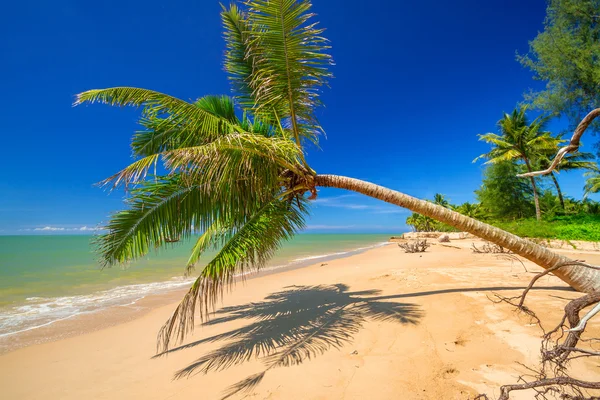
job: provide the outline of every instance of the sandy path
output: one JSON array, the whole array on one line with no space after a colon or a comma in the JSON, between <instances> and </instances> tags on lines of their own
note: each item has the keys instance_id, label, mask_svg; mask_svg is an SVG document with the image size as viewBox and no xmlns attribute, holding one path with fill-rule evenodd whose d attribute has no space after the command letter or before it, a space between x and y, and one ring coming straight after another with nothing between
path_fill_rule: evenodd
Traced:
<instances>
[{"instance_id":1,"label":"sandy path","mask_svg":"<svg viewBox=\"0 0 600 400\"><path fill-rule=\"evenodd\" d=\"M394 244L347 258L250 280L225 298L223 306L208 325L198 328L185 344L166 356L154 359L156 332L174 308L173 304L162 306L134 320L94 332L40 345L31 346L0 356L0 398L13 399L220 399L234 388L247 389L231 395L234 399L468 399L478 392L496 393L500 384L512 382L523 369L516 361L535 366L539 351L539 329L507 306L492 303L485 295L518 293L531 276L521 266L488 254L472 254L468 249L471 241L455 241L461 249L436 245L424 254L404 254ZM565 303L578 295L555 278L544 278L530 297L530 304L549 325L558 319ZM583 363L576 369L581 377L600 380L600 367ZM600 265L600 254L571 255ZM597 322L592 333L600 335Z\"/></svg>"}]
</instances>

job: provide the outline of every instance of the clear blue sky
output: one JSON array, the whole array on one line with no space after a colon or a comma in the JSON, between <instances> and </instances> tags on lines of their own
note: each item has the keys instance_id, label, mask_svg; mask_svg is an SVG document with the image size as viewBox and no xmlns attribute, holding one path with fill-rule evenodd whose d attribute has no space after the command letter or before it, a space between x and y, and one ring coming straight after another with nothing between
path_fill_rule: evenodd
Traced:
<instances>
[{"instance_id":1,"label":"clear blue sky","mask_svg":"<svg viewBox=\"0 0 600 400\"><path fill-rule=\"evenodd\" d=\"M46 232L65 233L104 222L108 214L121 208L122 196L103 192L92 185L131 162L130 137L136 127L137 110L96 105L71 108L74 94L88 89L115 86L138 86L165 92L184 99L194 99L205 94L230 93L222 66L223 44L218 1L36 1L5 3L0 21L1 89L0 109L2 146L0 189L0 234L28 233L47 226L55 230ZM545 10L544 0L477 0L400 2L394 1L314 0L314 9L332 42L335 78L322 97L327 107L318 112L327 134L319 149L312 149L308 159L319 173L343 174L375 182L427 199L437 192L447 195L454 204L473 199L481 180L481 167L470 162L488 148L476 140L476 134L495 131L495 122L521 99L524 91L539 84L515 60L515 51L526 52L528 43L542 27ZM309 223L312 230L354 232L367 231L396 232L404 230L405 211L340 191L322 190ZM581 197L583 179L561 175L566 195Z\"/></svg>"}]
</instances>

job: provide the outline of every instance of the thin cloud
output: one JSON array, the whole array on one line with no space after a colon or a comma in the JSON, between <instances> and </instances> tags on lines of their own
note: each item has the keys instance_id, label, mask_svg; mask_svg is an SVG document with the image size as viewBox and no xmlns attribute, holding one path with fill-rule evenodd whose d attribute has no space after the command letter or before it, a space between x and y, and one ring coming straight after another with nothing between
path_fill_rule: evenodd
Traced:
<instances>
[{"instance_id":1,"label":"thin cloud","mask_svg":"<svg viewBox=\"0 0 600 400\"><path fill-rule=\"evenodd\" d=\"M19 231L24 231L47 232L94 232L104 230L104 228L98 227L91 227L84 225L85 226L76 227L54 226L46 226L42 227L30 228L19 229Z\"/></svg>"},{"instance_id":2,"label":"thin cloud","mask_svg":"<svg viewBox=\"0 0 600 400\"><path fill-rule=\"evenodd\" d=\"M316 224L318 225L309 225L305 228L308 230L333 230L340 229L342 230L355 228L358 226L354 225L320 225Z\"/></svg>"},{"instance_id":3,"label":"thin cloud","mask_svg":"<svg viewBox=\"0 0 600 400\"><path fill-rule=\"evenodd\" d=\"M361 204L355 202L349 203L343 202L349 198L359 198L360 196L353 194L346 195L342 195L333 197L321 198L317 198L313 203L320 206L340 208L352 210L363 210L378 214L404 214L408 212L400 207L392 206L373 205Z\"/></svg>"},{"instance_id":4,"label":"thin cloud","mask_svg":"<svg viewBox=\"0 0 600 400\"><path fill-rule=\"evenodd\" d=\"M407 210L399 207L389 208L383 208L383 207L373 211L373 213L378 214L406 214L411 213Z\"/></svg>"},{"instance_id":5,"label":"thin cloud","mask_svg":"<svg viewBox=\"0 0 600 400\"><path fill-rule=\"evenodd\" d=\"M351 209L367 209L370 207L362 204L352 203L344 203L342 199L353 198L359 197L357 195L349 194L347 195L343 195L332 197L321 198L317 198L313 203L319 205L330 207L342 208Z\"/></svg>"},{"instance_id":6,"label":"thin cloud","mask_svg":"<svg viewBox=\"0 0 600 400\"><path fill-rule=\"evenodd\" d=\"M390 227L382 225L326 225L322 224L322 225L317 224L315 225L309 225L305 228L308 230L347 230L358 229L365 230L390 229Z\"/></svg>"},{"instance_id":7,"label":"thin cloud","mask_svg":"<svg viewBox=\"0 0 600 400\"><path fill-rule=\"evenodd\" d=\"M42 228L34 228L34 231L65 231L65 228L57 227L46 226Z\"/></svg>"}]
</instances>

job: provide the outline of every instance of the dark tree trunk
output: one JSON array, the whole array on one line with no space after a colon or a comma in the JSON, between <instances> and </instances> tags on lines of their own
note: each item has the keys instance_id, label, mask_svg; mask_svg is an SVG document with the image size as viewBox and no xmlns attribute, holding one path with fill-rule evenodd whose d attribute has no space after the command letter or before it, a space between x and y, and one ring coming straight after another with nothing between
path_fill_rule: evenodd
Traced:
<instances>
[{"instance_id":1,"label":"dark tree trunk","mask_svg":"<svg viewBox=\"0 0 600 400\"><path fill-rule=\"evenodd\" d=\"M530 179L533 189L534 197L534 201L536 214L536 218L538 221L541 220L541 212L540 208L539 199L536 182L535 181L535 177L531 176ZM528 172L531 173L532 171L528 158L524 158Z\"/></svg>"},{"instance_id":2,"label":"dark tree trunk","mask_svg":"<svg viewBox=\"0 0 600 400\"><path fill-rule=\"evenodd\" d=\"M555 185L561 206L564 211L565 209L564 198L557 179L553 171L552 173L551 171L550 175Z\"/></svg>"}]
</instances>

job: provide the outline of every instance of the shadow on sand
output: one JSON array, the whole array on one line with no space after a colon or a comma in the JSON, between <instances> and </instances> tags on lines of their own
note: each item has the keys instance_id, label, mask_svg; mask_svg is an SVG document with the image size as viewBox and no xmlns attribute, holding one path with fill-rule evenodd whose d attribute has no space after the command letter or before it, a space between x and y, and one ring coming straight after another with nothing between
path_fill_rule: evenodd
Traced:
<instances>
[{"instance_id":1,"label":"shadow on sand","mask_svg":"<svg viewBox=\"0 0 600 400\"><path fill-rule=\"evenodd\" d=\"M217 311L212 319L203 325L216 325L231 321L247 319L252 322L243 327L175 348L156 356L183 350L204 343L222 341L231 341L218 349L205 355L175 374L175 378L187 377L196 373L207 373L211 371L220 371L232 366L246 362L254 358L260 358L265 366L263 371L233 385L226 390L223 399L242 391L247 391L258 385L268 371L273 368L296 365L332 349L338 349L350 342L366 320L390 321L405 324L415 324L422 315L417 305L390 301L375 297L381 292L377 290L350 291L348 286L341 284L335 285L303 286L291 286L282 291L267 296L264 301L223 308Z\"/></svg>"},{"instance_id":2,"label":"shadow on sand","mask_svg":"<svg viewBox=\"0 0 600 400\"><path fill-rule=\"evenodd\" d=\"M448 293L483 291L517 290L523 288L511 287L460 288L381 296L379 290L350 291L346 284L310 286L290 286L279 292L267 296L264 301L223 308L215 312L214 318L203 325L208 326L239 320L250 320L249 325L174 348L159 354L154 358L206 343L228 341L223 346L203 356L174 375L176 379L213 371L220 371L256 358L264 362L264 370L227 388L222 400L240 392L251 390L258 385L270 369L300 364L331 349L338 349L349 343L367 320L388 321L403 324L416 324L423 315L418 305L393 301L398 299ZM564 290L564 287L541 287L536 290Z\"/></svg>"}]
</instances>

